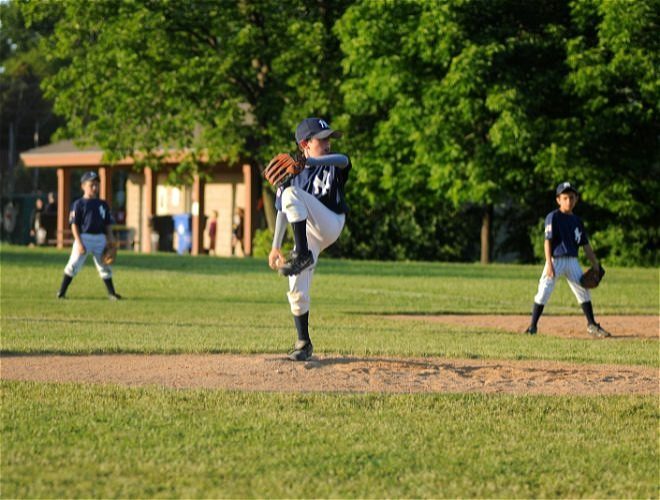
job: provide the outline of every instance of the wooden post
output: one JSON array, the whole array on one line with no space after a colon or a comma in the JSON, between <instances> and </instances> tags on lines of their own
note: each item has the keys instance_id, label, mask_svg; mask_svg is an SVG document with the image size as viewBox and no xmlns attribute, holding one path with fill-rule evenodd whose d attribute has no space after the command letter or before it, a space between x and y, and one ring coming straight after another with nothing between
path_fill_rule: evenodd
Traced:
<instances>
[{"instance_id":1,"label":"wooden post","mask_svg":"<svg viewBox=\"0 0 660 500\"><path fill-rule=\"evenodd\" d=\"M144 193L143 222L142 227L144 228L143 233L141 236L143 251L147 253L158 249L152 249L151 238L152 224L151 220L156 212L156 186L157 182L156 173L149 167L144 168Z\"/></svg>"},{"instance_id":2,"label":"wooden post","mask_svg":"<svg viewBox=\"0 0 660 500\"><path fill-rule=\"evenodd\" d=\"M243 237L243 248L245 256L252 255L253 224L255 219L254 214L256 207L253 190L252 173L252 167L248 164L243 164L243 172L245 196L244 224Z\"/></svg>"},{"instance_id":3,"label":"wooden post","mask_svg":"<svg viewBox=\"0 0 660 500\"><path fill-rule=\"evenodd\" d=\"M112 172L111 167L103 166L99 168L99 179L100 181L99 198L106 201L110 205L112 205Z\"/></svg>"},{"instance_id":4,"label":"wooden post","mask_svg":"<svg viewBox=\"0 0 660 500\"><path fill-rule=\"evenodd\" d=\"M491 251L491 234L492 212L492 205L487 205L484 209L482 220L481 235L481 243L480 262L485 265L490 263Z\"/></svg>"},{"instance_id":5,"label":"wooden post","mask_svg":"<svg viewBox=\"0 0 660 500\"><path fill-rule=\"evenodd\" d=\"M192 218L191 225L192 235L191 255L198 255L203 252L204 220L205 207L204 188L205 182L197 173L194 177L192 191Z\"/></svg>"},{"instance_id":6,"label":"wooden post","mask_svg":"<svg viewBox=\"0 0 660 500\"><path fill-rule=\"evenodd\" d=\"M56 234L57 244L56 242L57 248L64 248L64 233L65 229L68 225L68 219L71 202L71 197L70 174L67 168L59 167L57 171L58 196L57 213L57 230Z\"/></svg>"}]
</instances>

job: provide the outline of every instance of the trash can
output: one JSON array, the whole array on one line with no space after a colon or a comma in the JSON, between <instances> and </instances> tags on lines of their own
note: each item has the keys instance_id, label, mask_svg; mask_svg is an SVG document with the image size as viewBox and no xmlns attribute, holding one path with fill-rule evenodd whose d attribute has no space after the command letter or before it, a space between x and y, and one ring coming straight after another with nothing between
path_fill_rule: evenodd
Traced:
<instances>
[{"instance_id":1,"label":"trash can","mask_svg":"<svg viewBox=\"0 0 660 500\"><path fill-rule=\"evenodd\" d=\"M173 215L174 229L177 235L177 252L181 255L189 252L191 248L192 237L191 232L191 214L178 214L180 215Z\"/></svg>"}]
</instances>

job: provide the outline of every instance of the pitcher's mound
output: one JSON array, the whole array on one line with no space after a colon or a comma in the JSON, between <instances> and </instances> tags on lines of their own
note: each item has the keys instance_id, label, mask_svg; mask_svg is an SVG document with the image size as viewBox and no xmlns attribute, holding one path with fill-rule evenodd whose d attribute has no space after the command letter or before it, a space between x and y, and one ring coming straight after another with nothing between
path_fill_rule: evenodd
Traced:
<instances>
[{"instance_id":1,"label":"pitcher's mound","mask_svg":"<svg viewBox=\"0 0 660 500\"><path fill-rule=\"evenodd\" d=\"M386 317L398 320L417 320L459 326L494 329L508 332L521 333L529 326L530 315L456 315L448 314L446 315L394 315ZM600 316L596 318L603 328L612 334L612 338L647 339L660 339L660 317L653 315L627 315L625 316ZM543 315L539 322L538 335L551 335L560 337L589 339L586 329L586 321L584 316L561 316Z\"/></svg>"},{"instance_id":2,"label":"pitcher's mound","mask_svg":"<svg viewBox=\"0 0 660 500\"><path fill-rule=\"evenodd\" d=\"M292 362L280 355L240 355L200 354L196 355L104 355L82 356L2 356L2 380L24 380L46 382L70 382L182 388L206 388L257 391L306 392L448 393L480 392L486 393L533 394L557 395L566 394L597 395L628 394L659 394L658 370L650 367L610 365L584 365L549 361L465 360L437 358L356 357L336 355L319 355L307 362Z\"/></svg>"}]
</instances>

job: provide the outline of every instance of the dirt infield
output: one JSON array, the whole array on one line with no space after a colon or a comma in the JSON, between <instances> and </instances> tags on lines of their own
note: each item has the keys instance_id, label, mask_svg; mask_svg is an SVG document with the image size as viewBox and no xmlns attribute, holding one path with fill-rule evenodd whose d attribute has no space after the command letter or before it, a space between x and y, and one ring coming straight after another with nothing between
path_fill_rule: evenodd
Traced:
<instances>
[{"instance_id":1,"label":"dirt infield","mask_svg":"<svg viewBox=\"0 0 660 500\"><path fill-rule=\"evenodd\" d=\"M433 358L352 357L317 355L310 362L294 363L279 355L218 355L109 355L75 356L8 355L0 357L0 378L4 380L26 380L48 382L74 382L136 386L160 386L176 388L215 388L260 391L302 392L308 391L408 393L433 392L453 393L464 392L561 395L660 394L660 375L657 369L635 366L605 365L586 365L546 361L464 360ZM420 320L456 326L489 328L512 332L523 332L529 316L499 315L394 315L386 318L399 321ZM601 324L613 334L613 338L593 341L606 342L659 338L659 316L603 316ZM539 335L587 339L583 316L544 316L539 325Z\"/></svg>"},{"instance_id":2,"label":"dirt infield","mask_svg":"<svg viewBox=\"0 0 660 500\"><path fill-rule=\"evenodd\" d=\"M75 382L132 386L161 386L175 388L215 388L256 391L301 392L326 391L330 392L437 393L479 392L539 395L565 395L660 394L658 369L634 366L583 365L543 361L467 360L433 358L412 358L317 356L305 363L294 363L279 355L104 355L82 356L36 356L24 355L0 357L0 377L4 380L23 380L47 382Z\"/></svg>"},{"instance_id":3,"label":"dirt infield","mask_svg":"<svg viewBox=\"0 0 660 500\"><path fill-rule=\"evenodd\" d=\"M419 320L457 326L489 328L509 332L522 333L527 328L530 319L529 315L394 315L385 317L397 320ZM619 338L660 339L660 317L653 315L629 315L624 316L601 316L596 318L603 327L613 335L611 340ZM558 316L544 315L539 322L538 334L556 336L566 338L590 338L586 332L586 324L584 316Z\"/></svg>"}]
</instances>

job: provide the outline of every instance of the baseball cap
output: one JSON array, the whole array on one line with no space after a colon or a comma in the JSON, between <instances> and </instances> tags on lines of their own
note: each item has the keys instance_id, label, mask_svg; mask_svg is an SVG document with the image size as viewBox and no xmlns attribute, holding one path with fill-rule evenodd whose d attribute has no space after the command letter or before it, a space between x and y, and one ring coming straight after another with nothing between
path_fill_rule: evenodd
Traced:
<instances>
[{"instance_id":1,"label":"baseball cap","mask_svg":"<svg viewBox=\"0 0 660 500\"><path fill-rule=\"evenodd\" d=\"M326 121L320 118L313 117L305 119L297 126L295 134L296 142L299 143L304 140L308 140L314 138L324 139L329 137L338 138L342 136L341 132L333 130Z\"/></svg>"},{"instance_id":2,"label":"baseball cap","mask_svg":"<svg viewBox=\"0 0 660 500\"><path fill-rule=\"evenodd\" d=\"M557 187L556 192L556 196L558 196L563 193L569 191L571 191L578 195L578 192L576 188L569 182L561 182Z\"/></svg>"},{"instance_id":3,"label":"baseball cap","mask_svg":"<svg viewBox=\"0 0 660 500\"><path fill-rule=\"evenodd\" d=\"M99 177L97 173L93 171L90 171L83 174L80 181L81 183L82 184L89 181L99 180Z\"/></svg>"}]
</instances>

